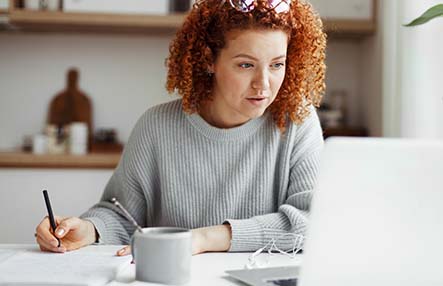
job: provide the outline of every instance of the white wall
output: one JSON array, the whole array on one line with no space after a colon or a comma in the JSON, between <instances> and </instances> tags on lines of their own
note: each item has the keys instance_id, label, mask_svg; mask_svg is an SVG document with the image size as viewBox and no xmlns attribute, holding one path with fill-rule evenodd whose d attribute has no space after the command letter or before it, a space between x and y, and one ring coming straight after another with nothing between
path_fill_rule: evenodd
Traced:
<instances>
[{"instance_id":1,"label":"white wall","mask_svg":"<svg viewBox=\"0 0 443 286\"><path fill-rule=\"evenodd\" d=\"M402 84L399 91L402 95L401 110L401 135L409 137L420 137L443 138L443 91L442 86L443 74L442 70L443 64L443 19L439 18L424 25L414 28L409 28L401 27L399 30L400 36L401 62L403 71L401 80ZM423 1L403 0L401 3L402 17L400 17L401 23L407 23L435 4L441 4L441 0L433 1Z\"/></svg>"},{"instance_id":2,"label":"white wall","mask_svg":"<svg viewBox=\"0 0 443 286\"><path fill-rule=\"evenodd\" d=\"M138 117L150 106L175 98L167 94L164 87L166 71L164 61L167 56L170 36L157 37L149 36L94 35L14 34L0 34L0 149L11 148L21 144L23 135L38 133L44 126L50 99L65 86L65 77L67 69L72 66L78 67L80 74L80 88L89 95L93 103L94 127L116 127L120 137L125 143Z\"/></svg>"},{"instance_id":3,"label":"white wall","mask_svg":"<svg viewBox=\"0 0 443 286\"><path fill-rule=\"evenodd\" d=\"M419 27L403 27L402 24L406 24L432 6L442 2L437 0L422 1L406 0L397 0L393 1L383 1L384 20L388 23L383 28L384 38L383 54L384 58L383 76L384 118L384 134L390 136L432 138L443 138L443 95L442 86L443 74L441 70L443 63L443 18L437 18Z\"/></svg>"}]
</instances>

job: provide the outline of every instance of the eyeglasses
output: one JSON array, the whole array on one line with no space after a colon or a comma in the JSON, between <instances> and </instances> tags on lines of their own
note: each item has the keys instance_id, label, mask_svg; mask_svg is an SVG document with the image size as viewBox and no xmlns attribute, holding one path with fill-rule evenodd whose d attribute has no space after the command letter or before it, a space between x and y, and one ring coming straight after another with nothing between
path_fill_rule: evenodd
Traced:
<instances>
[{"instance_id":1,"label":"eyeglasses","mask_svg":"<svg viewBox=\"0 0 443 286\"><path fill-rule=\"evenodd\" d=\"M229 0L229 2L233 8L235 8L237 11L247 13L252 11L257 5L257 0ZM291 0L268 0L266 1L268 8L273 10L277 13L285 13L289 11L290 7Z\"/></svg>"}]
</instances>

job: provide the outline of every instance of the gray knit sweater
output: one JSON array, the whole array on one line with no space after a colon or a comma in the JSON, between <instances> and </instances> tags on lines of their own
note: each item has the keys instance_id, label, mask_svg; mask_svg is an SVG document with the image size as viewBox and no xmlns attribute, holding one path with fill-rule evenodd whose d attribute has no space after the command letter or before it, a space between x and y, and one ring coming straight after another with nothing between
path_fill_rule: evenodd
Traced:
<instances>
[{"instance_id":1,"label":"gray knit sweater","mask_svg":"<svg viewBox=\"0 0 443 286\"><path fill-rule=\"evenodd\" d=\"M192 229L226 222L231 225L232 232L231 251L253 251L263 246L273 238L281 237L277 243L280 248L291 249L293 237L281 235L288 232L304 234L308 224L308 214L312 191L318 170L319 156L323 143L321 128L315 110L301 125L289 124L284 135L278 130L269 112L236 128L221 129L211 126L197 114L190 115L183 112L181 99L148 109L134 128L118 165L106 187L100 202L81 216L95 224L101 242L111 244L127 244L135 229L108 200L115 196L141 226L178 226Z\"/></svg>"}]
</instances>

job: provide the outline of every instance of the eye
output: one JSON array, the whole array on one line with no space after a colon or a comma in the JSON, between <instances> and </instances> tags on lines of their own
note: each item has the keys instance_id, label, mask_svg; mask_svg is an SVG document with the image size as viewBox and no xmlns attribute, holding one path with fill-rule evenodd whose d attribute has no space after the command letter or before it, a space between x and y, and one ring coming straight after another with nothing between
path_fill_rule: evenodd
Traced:
<instances>
[{"instance_id":1,"label":"eye","mask_svg":"<svg viewBox=\"0 0 443 286\"><path fill-rule=\"evenodd\" d=\"M252 68L254 66L252 64L248 63L243 63L239 64L239 67L246 69Z\"/></svg>"},{"instance_id":2,"label":"eye","mask_svg":"<svg viewBox=\"0 0 443 286\"><path fill-rule=\"evenodd\" d=\"M285 66L285 64L280 62L281 63L275 63L270 66L274 69L279 69Z\"/></svg>"}]
</instances>

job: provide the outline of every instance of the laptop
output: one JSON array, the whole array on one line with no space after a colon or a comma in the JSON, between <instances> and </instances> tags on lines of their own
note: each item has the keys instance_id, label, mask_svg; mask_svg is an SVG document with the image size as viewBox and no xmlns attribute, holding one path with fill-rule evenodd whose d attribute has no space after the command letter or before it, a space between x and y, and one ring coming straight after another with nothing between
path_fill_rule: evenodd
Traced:
<instances>
[{"instance_id":1,"label":"laptop","mask_svg":"<svg viewBox=\"0 0 443 286\"><path fill-rule=\"evenodd\" d=\"M279 285L316 286L331 285L350 286L399 285L403 286L430 285L443 285L443 271L441 267L443 259L443 141L426 141L407 139L367 138L336 138L327 139L322 155L317 187L314 193L310 217L310 226L307 236L301 269L288 269L283 273L280 267L257 274L261 269L243 271L241 275L237 272L232 275L249 285L260 286Z\"/></svg>"}]
</instances>

